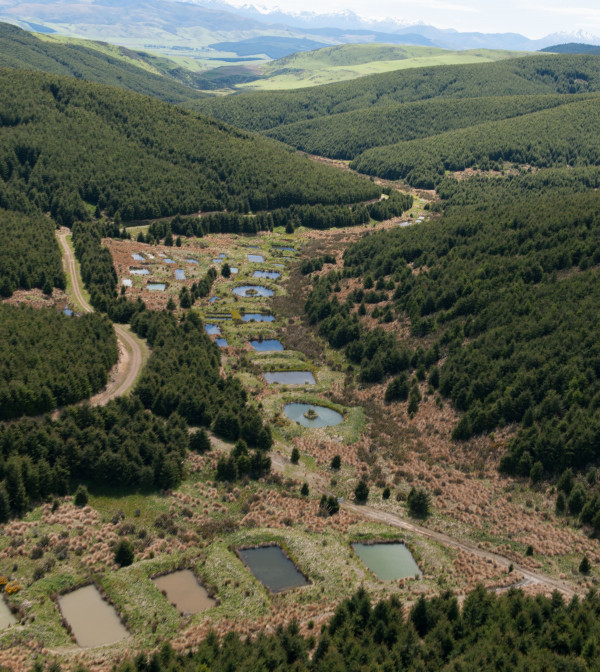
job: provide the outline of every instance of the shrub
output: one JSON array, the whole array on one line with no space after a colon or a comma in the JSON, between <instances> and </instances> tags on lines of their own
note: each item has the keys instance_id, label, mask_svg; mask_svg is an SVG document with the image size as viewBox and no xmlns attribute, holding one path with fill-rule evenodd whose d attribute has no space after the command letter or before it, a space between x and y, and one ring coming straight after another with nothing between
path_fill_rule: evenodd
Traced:
<instances>
[{"instance_id":1,"label":"shrub","mask_svg":"<svg viewBox=\"0 0 600 672\"><path fill-rule=\"evenodd\" d=\"M425 518L430 512L430 503L429 494L423 489L413 487L408 495L407 502L410 514L415 517Z\"/></svg>"},{"instance_id":2,"label":"shrub","mask_svg":"<svg viewBox=\"0 0 600 672\"><path fill-rule=\"evenodd\" d=\"M89 496L86 486L80 484L77 488L74 497L74 503L76 506L81 508L84 507L88 504Z\"/></svg>"},{"instance_id":3,"label":"shrub","mask_svg":"<svg viewBox=\"0 0 600 672\"><path fill-rule=\"evenodd\" d=\"M132 543L128 539L124 539L119 542L115 548L114 555L115 562L123 568L132 564L134 559L134 548Z\"/></svg>"},{"instance_id":4,"label":"shrub","mask_svg":"<svg viewBox=\"0 0 600 672\"><path fill-rule=\"evenodd\" d=\"M356 487L354 492L356 503L364 503L367 501L369 494L369 488L367 484L364 480L361 480Z\"/></svg>"}]
</instances>

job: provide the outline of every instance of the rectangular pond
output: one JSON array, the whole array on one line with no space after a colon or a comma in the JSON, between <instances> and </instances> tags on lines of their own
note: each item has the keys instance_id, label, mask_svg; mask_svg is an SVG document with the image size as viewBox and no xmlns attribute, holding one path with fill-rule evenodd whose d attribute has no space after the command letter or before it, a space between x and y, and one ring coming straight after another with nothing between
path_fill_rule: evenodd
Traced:
<instances>
[{"instance_id":1,"label":"rectangular pond","mask_svg":"<svg viewBox=\"0 0 600 672\"><path fill-rule=\"evenodd\" d=\"M204 326L205 330L208 335L220 335L221 333L220 329L217 325L211 324L205 324Z\"/></svg>"},{"instance_id":2,"label":"rectangular pond","mask_svg":"<svg viewBox=\"0 0 600 672\"><path fill-rule=\"evenodd\" d=\"M224 348L228 347L228 344L225 338L217 338L216 337L215 342L219 347Z\"/></svg>"},{"instance_id":3,"label":"rectangular pond","mask_svg":"<svg viewBox=\"0 0 600 672\"><path fill-rule=\"evenodd\" d=\"M96 647L116 643L130 635L121 622L114 608L103 600L95 585L88 585L59 598L59 606L64 617L71 627L77 643L82 647Z\"/></svg>"},{"instance_id":4,"label":"rectangular pond","mask_svg":"<svg viewBox=\"0 0 600 672\"><path fill-rule=\"evenodd\" d=\"M249 322L253 321L260 322L271 322L275 321L275 316L271 314L253 313L245 313L242 317L242 322Z\"/></svg>"},{"instance_id":5,"label":"rectangular pond","mask_svg":"<svg viewBox=\"0 0 600 672\"><path fill-rule=\"evenodd\" d=\"M164 591L169 602L173 604L183 614L193 614L200 613L215 605L215 600L209 596L207 591L198 581L192 571L187 569L174 572L151 580L159 590Z\"/></svg>"},{"instance_id":6,"label":"rectangular pond","mask_svg":"<svg viewBox=\"0 0 600 672\"><path fill-rule=\"evenodd\" d=\"M286 251L295 252L295 248L290 246L288 246L274 245L272 249L280 251Z\"/></svg>"},{"instance_id":7,"label":"rectangular pond","mask_svg":"<svg viewBox=\"0 0 600 672\"><path fill-rule=\"evenodd\" d=\"M132 287L132 280L128 278L124 278L123 280L122 278L122 285L128 287Z\"/></svg>"},{"instance_id":8,"label":"rectangular pond","mask_svg":"<svg viewBox=\"0 0 600 672\"><path fill-rule=\"evenodd\" d=\"M257 270L253 272L253 277L257 278L276 279L280 277L281 273L277 271L263 271Z\"/></svg>"},{"instance_id":9,"label":"rectangular pond","mask_svg":"<svg viewBox=\"0 0 600 672\"><path fill-rule=\"evenodd\" d=\"M146 268L144 268L130 267L129 270L130 274L135 275L148 275L150 274L150 270Z\"/></svg>"},{"instance_id":10,"label":"rectangular pond","mask_svg":"<svg viewBox=\"0 0 600 672\"><path fill-rule=\"evenodd\" d=\"M406 545L402 543L383 543L371 544L353 543L352 548L365 565L381 580L396 580L423 574Z\"/></svg>"},{"instance_id":11,"label":"rectangular pond","mask_svg":"<svg viewBox=\"0 0 600 672\"><path fill-rule=\"evenodd\" d=\"M145 261L145 257L137 253L134 253L131 255L134 260L139 261Z\"/></svg>"},{"instance_id":12,"label":"rectangular pond","mask_svg":"<svg viewBox=\"0 0 600 672\"><path fill-rule=\"evenodd\" d=\"M178 269L177 268L174 272L175 278L177 280L185 280L186 278L184 270Z\"/></svg>"},{"instance_id":13,"label":"rectangular pond","mask_svg":"<svg viewBox=\"0 0 600 672\"><path fill-rule=\"evenodd\" d=\"M166 287L166 283L148 283L146 286L147 290L152 291L165 291Z\"/></svg>"},{"instance_id":14,"label":"rectangular pond","mask_svg":"<svg viewBox=\"0 0 600 672\"><path fill-rule=\"evenodd\" d=\"M186 259L185 261L190 264L194 264L198 265L200 263L197 260L193 259Z\"/></svg>"},{"instance_id":15,"label":"rectangular pond","mask_svg":"<svg viewBox=\"0 0 600 672\"><path fill-rule=\"evenodd\" d=\"M164 262L168 264L175 264L176 262L172 259L168 258L164 258Z\"/></svg>"},{"instance_id":16,"label":"rectangular pond","mask_svg":"<svg viewBox=\"0 0 600 672\"><path fill-rule=\"evenodd\" d=\"M310 584L308 580L300 573L294 564L283 552L279 546L274 545L259 548L238 550L239 556L252 572L256 578L272 592L277 592Z\"/></svg>"},{"instance_id":17,"label":"rectangular pond","mask_svg":"<svg viewBox=\"0 0 600 672\"><path fill-rule=\"evenodd\" d=\"M17 622L6 603L3 599L0 599L0 631L5 629Z\"/></svg>"},{"instance_id":18,"label":"rectangular pond","mask_svg":"<svg viewBox=\"0 0 600 672\"><path fill-rule=\"evenodd\" d=\"M261 255L257 254L248 254L247 257L249 262L259 263L263 263L265 258Z\"/></svg>"},{"instance_id":19,"label":"rectangular pond","mask_svg":"<svg viewBox=\"0 0 600 672\"><path fill-rule=\"evenodd\" d=\"M274 296L274 291L268 288L262 286L256 285L245 285L243 286L236 287L233 289L233 293L244 298L269 297Z\"/></svg>"},{"instance_id":20,"label":"rectangular pond","mask_svg":"<svg viewBox=\"0 0 600 672\"><path fill-rule=\"evenodd\" d=\"M256 351L259 352L282 351L284 348L282 344L278 339L273 339L261 340L263 341L254 340L250 342L251 347Z\"/></svg>"},{"instance_id":21,"label":"rectangular pond","mask_svg":"<svg viewBox=\"0 0 600 672\"><path fill-rule=\"evenodd\" d=\"M316 384L315 378L311 372L305 371L280 371L278 372L272 372L264 373L264 375L266 382L271 384L273 383L285 385L295 385Z\"/></svg>"}]
</instances>

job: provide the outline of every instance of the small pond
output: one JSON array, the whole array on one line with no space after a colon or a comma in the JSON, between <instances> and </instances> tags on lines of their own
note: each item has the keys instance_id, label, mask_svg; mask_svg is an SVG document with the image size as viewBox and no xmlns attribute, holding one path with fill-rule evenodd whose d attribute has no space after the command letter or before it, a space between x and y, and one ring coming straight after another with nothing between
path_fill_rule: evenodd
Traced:
<instances>
[{"instance_id":1,"label":"small pond","mask_svg":"<svg viewBox=\"0 0 600 672\"><path fill-rule=\"evenodd\" d=\"M286 251L295 252L295 248L290 246L275 246L274 244L273 249L275 250L282 251Z\"/></svg>"},{"instance_id":2,"label":"small pond","mask_svg":"<svg viewBox=\"0 0 600 672\"><path fill-rule=\"evenodd\" d=\"M209 299L209 303L212 304L221 299L219 298L221 297L214 296L216 297L212 297Z\"/></svg>"},{"instance_id":3,"label":"small pond","mask_svg":"<svg viewBox=\"0 0 600 672\"><path fill-rule=\"evenodd\" d=\"M283 552L279 546L274 545L252 549L239 550L238 553L242 560L249 568L257 579L272 592L277 592L301 586L308 585L308 581L298 570L294 564Z\"/></svg>"},{"instance_id":4,"label":"small pond","mask_svg":"<svg viewBox=\"0 0 600 672\"><path fill-rule=\"evenodd\" d=\"M403 222L399 222L398 225L400 227L406 227L411 225L413 223L410 221L401 221Z\"/></svg>"},{"instance_id":5,"label":"small pond","mask_svg":"<svg viewBox=\"0 0 600 672\"><path fill-rule=\"evenodd\" d=\"M385 543L371 544L353 543L352 548L365 565L376 575L379 580L396 580L423 574L406 545L402 543Z\"/></svg>"},{"instance_id":6,"label":"small pond","mask_svg":"<svg viewBox=\"0 0 600 672\"><path fill-rule=\"evenodd\" d=\"M275 321L275 316L270 314L252 313L245 313L242 317L242 322L249 322L253 321L260 322L271 322Z\"/></svg>"},{"instance_id":7,"label":"small pond","mask_svg":"<svg viewBox=\"0 0 600 672\"><path fill-rule=\"evenodd\" d=\"M139 261L145 261L145 257L137 253L134 253L131 255L134 260Z\"/></svg>"},{"instance_id":8,"label":"small pond","mask_svg":"<svg viewBox=\"0 0 600 672\"><path fill-rule=\"evenodd\" d=\"M238 268L236 267L230 267L230 272L233 274L237 274L238 272Z\"/></svg>"},{"instance_id":9,"label":"small pond","mask_svg":"<svg viewBox=\"0 0 600 672\"><path fill-rule=\"evenodd\" d=\"M294 385L315 384L316 382L312 373L307 371L281 371L277 372L269 372L264 374L266 382L271 384L274 383L286 385Z\"/></svg>"},{"instance_id":10,"label":"small pond","mask_svg":"<svg viewBox=\"0 0 600 672\"><path fill-rule=\"evenodd\" d=\"M170 603L175 604L176 608L183 614L193 614L202 612L215 605L215 600L209 596L206 590L197 580L192 571L186 569L174 572L170 574L156 578L152 580L156 587L160 590L166 592L167 599Z\"/></svg>"},{"instance_id":11,"label":"small pond","mask_svg":"<svg viewBox=\"0 0 600 672\"><path fill-rule=\"evenodd\" d=\"M133 284L131 279L127 278L123 278L125 279L122 279L122 285L128 287L132 287Z\"/></svg>"},{"instance_id":12,"label":"small pond","mask_svg":"<svg viewBox=\"0 0 600 672\"><path fill-rule=\"evenodd\" d=\"M310 428L321 428L340 424L343 420L343 416L339 413L329 408L321 406L302 403L289 403L284 406L284 412L287 417L305 427Z\"/></svg>"},{"instance_id":13,"label":"small pond","mask_svg":"<svg viewBox=\"0 0 600 672\"><path fill-rule=\"evenodd\" d=\"M228 347L228 344L225 338L217 338L216 337L215 342L219 347L224 348Z\"/></svg>"},{"instance_id":14,"label":"small pond","mask_svg":"<svg viewBox=\"0 0 600 672\"><path fill-rule=\"evenodd\" d=\"M273 297L274 291L265 287L257 285L244 285L233 289L233 293L239 296L246 298L252 298L257 296L268 297Z\"/></svg>"},{"instance_id":15,"label":"small pond","mask_svg":"<svg viewBox=\"0 0 600 672\"><path fill-rule=\"evenodd\" d=\"M205 324L204 326L205 330L208 335L220 335L221 333L220 329L217 325L211 324Z\"/></svg>"},{"instance_id":16,"label":"small pond","mask_svg":"<svg viewBox=\"0 0 600 672\"><path fill-rule=\"evenodd\" d=\"M279 340L273 339L269 339L260 341L254 340L250 342L251 347L256 351L260 352L279 351L285 350L282 344Z\"/></svg>"},{"instance_id":17,"label":"small pond","mask_svg":"<svg viewBox=\"0 0 600 672\"><path fill-rule=\"evenodd\" d=\"M247 248L250 249L260 249L260 246L256 245L247 245Z\"/></svg>"},{"instance_id":18,"label":"small pond","mask_svg":"<svg viewBox=\"0 0 600 672\"><path fill-rule=\"evenodd\" d=\"M67 305L63 310L63 314L70 317L74 315L73 309L72 311Z\"/></svg>"},{"instance_id":19,"label":"small pond","mask_svg":"<svg viewBox=\"0 0 600 672\"><path fill-rule=\"evenodd\" d=\"M218 257L223 259L227 257L228 256L224 253L220 253L218 256Z\"/></svg>"},{"instance_id":20,"label":"small pond","mask_svg":"<svg viewBox=\"0 0 600 672\"><path fill-rule=\"evenodd\" d=\"M65 619L71 627L77 642L81 647L93 647L111 644L126 638L129 634L121 622L114 608L103 600L95 585L88 585L59 598L59 605Z\"/></svg>"},{"instance_id":21,"label":"small pond","mask_svg":"<svg viewBox=\"0 0 600 672\"><path fill-rule=\"evenodd\" d=\"M166 283L148 283L146 286L147 290L152 291L165 291L166 287Z\"/></svg>"},{"instance_id":22,"label":"small pond","mask_svg":"<svg viewBox=\"0 0 600 672\"><path fill-rule=\"evenodd\" d=\"M279 263L273 263L272 265L275 267L281 268L285 268L285 264Z\"/></svg>"},{"instance_id":23,"label":"small pond","mask_svg":"<svg viewBox=\"0 0 600 672\"><path fill-rule=\"evenodd\" d=\"M11 625L17 622L6 603L3 599L0 599L0 630L4 630Z\"/></svg>"},{"instance_id":24,"label":"small pond","mask_svg":"<svg viewBox=\"0 0 600 672\"><path fill-rule=\"evenodd\" d=\"M281 273L276 271L261 271L257 270L253 272L253 277L258 278L276 279L280 277Z\"/></svg>"},{"instance_id":25,"label":"small pond","mask_svg":"<svg viewBox=\"0 0 600 672\"><path fill-rule=\"evenodd\" d=\"M190 264L194 264L198 265L200 263L197 260L193 259L186 259L185 261Z\"/></svg>"},{"instance_id":26,"label":"small pond","mask_svg":"<svg viewBox=\"0 0 600 672\"><path fill-rule=\"evenodd\" d=\"M178 269L177 268L174 272L176 281L177 280L185 280L186 278L184 270Z\"/></svg>"},{"instance_id":27,"label":"small pond","mask_svg":"<svg viewBox=\"0 0 600 672\"><path fill-rule=\"evenodd\" d=\"M144 268L130 267L129 270L130 274L137 275L148 275L150 274L150 270L146 268Z\"/></svg>"},{"instance_id":28,"label":"small pond","mask_svg":"<svg viewBox=\"0 0 600 672\"><path fill-rule=\"evenodd\" d=\"M247 257L249 262L259 263L263 263L265 258L261 255L255 254L248 254Z\"/></svg>"},{"instance_id":29,"label":"small pond","mask_svg":"<svg viewBox=\"0 0 600 672\"><path fill-rule=\"evenodd\" d=\"M175 264L176 262L172 259L168 258L164 258L164 262L168 264Z\"/></svg>"}]
</instances>

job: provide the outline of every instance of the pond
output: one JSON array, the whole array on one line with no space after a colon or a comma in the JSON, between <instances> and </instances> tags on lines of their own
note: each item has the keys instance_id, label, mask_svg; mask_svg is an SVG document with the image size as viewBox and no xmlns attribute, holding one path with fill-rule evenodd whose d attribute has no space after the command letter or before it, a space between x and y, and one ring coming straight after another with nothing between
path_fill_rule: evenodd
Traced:
<instances>
[{"instance_id":1,"label":"pond","mask_svg":"<svg viewBox=\"0 0 600 672\"><path fill-rule=\"evenodd\" d=\"M282 344L279 340L273 339L261 340L263 341L254 340L250 342L251 347L256 351L260 352L279 351L285 350Z\"/></svg>"},{"instance_id":2,"label":"pond","mask_svg":"<svg viewBox=\"0 0 600 672\"><path fill-rule=\"evenodd\" d=\"M127 278L123 278L125 279L122 279L122 285L128 287L132 287L133 284L131 279Z\"/></svg>"},{"instance_id":3,"label":"pond","mask_svg":"<svg viewBox=\"0 0 600 672\"><path fill-rule=\"evenodd\" d=\"M399 222L398 225L400 227L406 227L411 225L413 223L410 221L401 221L403 222Z\"/></svg>"},{"instance_id":4,"label":"pond","mask_svg":"<svg viewBox=\"0 0 600 672\"><path fill-rule=\"evenodd\" d=\"M329 408L321 406L303 403L289 403L284 406L284 412L287 417L305 427L310 428L321 428L340 424L343 420L343 416L339 413Z\"/></svg>"},{"instance_id":5,"label":"pond","mask_svg":"<svg viewBox=\"0 0 600 672\"><path fill-rule=\"evenodd\" d=\"M137 253L134 253L131 255L134 260L139 261L145 261L145 257Z\"/></svg>"},{"instance_id":6,"label":"pond","mask_svg":"<svg viewBox=\"0 0 600 672\"><path fill-rule=\"evenodd\" d=\"M72 311L67 305L63 310L63 314L70 317L74 315L73 309Z\"/></svg>"},{"instance_id":7,"label":"pond","mask_svg":"<svg viewBox=\"0 0 600 672\"><path fill-rule=\"evenodd\" d=\"M376 575L379 580L396 580L423 574L406 545L402 543L383 543L371 544L353 543L352 548L365 565Z\"/></svg>"},{"instance_id":8,"label":"pond","mask_svg":"<svg viewBox=\"0 0 600 672\"><path fill-rule=\"evenodd\" d=\"M225 338L217 338L216 337L215 342L219 347L224 348L229 347Z\"/></svg>"},{"instance_id":9,"label":"pond","mask_svg":"<svg viewBox=\"0 0 600 672\"><path fill-rule=\"evenodd\" d=\"M186 259L185 261L190 264L194 264L198 265L200 263L197 260L193 259Z\"/></svg>"},{"instance_id":10,"label":"pond","mask_svg":"<svg viewBox=\"0 0 600 672\"><path fill-rule=\"evenodd\" d=\"M58 598L59 606L64 617L71 627L77 643L82 647L94 647L116 643L129 635L112 606L103 600L95 585L89 585Z\"/></svg>"},{"instance_id":11,"label":"pond","mask_svg":"<svg viewBox=\"0 0 600 672\"><path fill-rule=\"evenodd\" d=\"M238 272L238 268L236 267L230 267L230 272L233 274L237 274Z\"/></svg>"},{"instance_id":12,"label":"pond","mask_svg":"<svg viewBox=\"0 0 600 672\"><path fill-rule=\"evenodd\" d=\"M3 630L7 628L11 625L17 622L6 603L3 599L0 599L0 630Z\"/></svg>"},{"instance_id":13,"label":"pond","mask_svg":"<svg viewBox=\"0 0 600 672\"><path fill-rule=\"evenodd\" d=\"M285 264L279 263L273 263L272 265L275 267L281 268L285 268Z\"/></svg>"},{"instance_id":14,"label":"pond","mask_svg":"<svg viewBox=\"0 0 600 672\"><path fill-rule=\"evenodd\" d=\"M233 289L233 293L239 296L246 298L252 298L257 296L268 297L273 297L274 291L265 287L257 285L244 285Z\"/></svg>"},{"instance_id":15,"label":"pond","mask_svg":"<svg viewBox=\"0 0 600 672\"><path fill-rule=\"evenodd\" d=\"M209 299L209 303L212 304L221 299L219 298L221 297L214 296Z\"/></svg>"},{"instance_id":16,"label":"pond","mask_svg":"<svg viewBox=\"0 0 600 672\"><path fill-rule=\"evenodd\" d=\"M242 322L249 322L253 321L260 322L271 322L275 321L275 316L270 314L252 313L245 313L242 317Z\"/></svg>"},{"instance_id":17,"label":"pond","mask_svg":"<svg viewBox=\"0 0 600 672\"><path fill-rule=\"evenodd\" d=\"M164 262L168 264L175 264L176 262L172 259L168 258L164 258Z\"/></svg>"},{"instance_id":18,"label":"pond","mask_svg":"<svg viewBox=\"0 0 600 672\"><path fill-rule=\"evenodd\" d=\"M166 283L148 283L146 286L147 290L152 291L165 291L166 287Z\"/></svg>"},{"instance_id":19,"label":"pond","mask_svg":"<svg viewBox=\"0 0 600 672\"><path fill-rule=\"evenodd\" d=\"M274 250L283 251L288 251L295 252L295 248L290 246L275 246L274 244L273 248Z\"/></svg>"},{"instance_id":20,"label":"pond","mask_svg":"<svg viewBox=\"0 0 600 672\"><path fill-rule=\"evenodd\" d=\"M170 574L152 579L153 582L158 589L165 592L169 602L175 605L178 610L183 614L194 614L202 612L215 605L215 600L209 596L206 590L198 581L192 571L187 569L174 572Z\"/></svg>"},{"instance_id":21,"label":"pond","mask_svg":"<svg viewBox=\"0 0 600 672\"><path fill-rule=\"evenodd\" d=\"M269 372L264 374L266 382L271 384L273 383L285 385L294 385L315 384L316 382L312 373L307 371L281 371L277 372Z\"/></svg>"},{"instance_id":22,"label":"pond","mask_svg":"<svg viewBox=\"0 0 600 672\"><path fill-rule=\"evenodd\" d=\"M248 566L256 578L272 592L277 592L309 584L308 580L300 573L294 564L283 552L279 546L275 545L258 548L238 550L239 555L244 563Z\"/></svg>"},{"instance_id":23,"label":"pond","mask_svg":"<svg viewBox=\"0 0 600 672\"><path fill-rule=\"evenodd\" d=\"M178 269L177 268L174 272L176 281L177 280L185 280L186 278L184 270Z\"/></svg>"},{"instance_id":24,"label":"pond","mask_svg":"<svg viewBox=\"0 0 600 672\"><path fill-rule=\"evenodd\" d=\"M220 329L217 325L211 324L205 324L204 326L205 330L208 335L220 335L221 333Z\"/></svg>"},{"instance_id":25,"label":"pond","mask_svg":"<svg viewBox=\"0 0 600 672\"><path fill-rule=\"evenodd\" d=\"M212 261L214 263L222 263L223 260L220 258L213 258Z\"/></svg>"},{"instance_id":26,"label":"pond","mask_svg":"<svg viewBox=\"0 0 600 672\"><path fill-rule=\"evenodd\" d=\"M228 256L224 253L220 253L218 256L218 257L223 259L227 257Z\"/></svg>"},{"instance_id":27,"label":"pond","mask_svg":"<svg viewBox=\"0 0 600 672\"><path fill-rule=\"evenodd\" d=\"M259 263L263 263L265 258L261 255L255 254L248 254L247 257L249 262Z\"/></svg>"},{"instance_id":28,"label":"pond","mask_svg":"<svg viewBox=\"0 0 600 672\"><path fill-rule=\"evenodd\" d=\"M281 273L276 271L265 271L255 270L252 277L259 278L276 279L280 277Z\"/></svg>"},{"instance_id":29,"label":"pond","mask_svg":"<svg viewBox=\"0 0 600 672\"><path fill-rule=\"evenodd\" d=\"M130 267L129 270L130 274L137 275L148 275L150 274L150 270L146 268L144 268Z\"/></svg>"}]
</instances>

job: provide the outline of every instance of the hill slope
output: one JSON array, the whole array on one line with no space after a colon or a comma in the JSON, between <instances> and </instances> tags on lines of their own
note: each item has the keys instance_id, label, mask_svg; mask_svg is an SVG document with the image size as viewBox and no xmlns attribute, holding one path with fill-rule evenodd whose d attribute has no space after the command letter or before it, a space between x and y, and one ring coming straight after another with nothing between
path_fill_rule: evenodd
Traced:
<instances>
[{"instance_id":1,"label":"hill slope","mask_svg":"<svg viewBox=\"0 0 600 672\"><path fill-rule=\"evenodd\" d=\"M244 133L153 99L110 87L32 72L5 69L0 71L0 177L0 205L9 209L23 209L28 203L52 214L68 226L74 217L86 217L86 203L114 214L118 211L124 220L200 211L262 209L304 203L349 203L376 197L381 192L375 185L349 174L316 164L293 153L273 141Z\"/></svg>"},{"instance_id":2,"label":"hill slope","mask_svg":"<svg viewBox=\"0 0 600 672\"><path fill-rule=\"evenodd\" d=\"M202 94L162 75L150 72L147 63L142 68L134 64L134 53L128 58L122 55L118 58L118 48L113 48L115 55L93 42L77 44L66 44L40 39L25 31L9 24L0 23L0 52L3 67L19 68L75 77L81 79L115 86L151 96L173 103L177 103L202 98ZM140 65L142 60L138 58Z\"/></svg>"}]
</instances>

